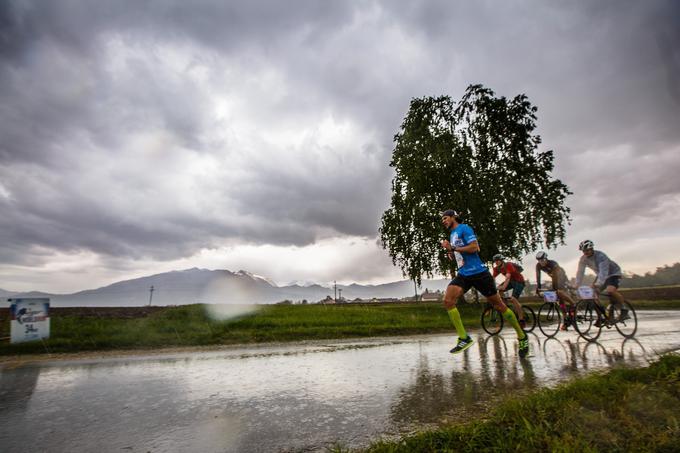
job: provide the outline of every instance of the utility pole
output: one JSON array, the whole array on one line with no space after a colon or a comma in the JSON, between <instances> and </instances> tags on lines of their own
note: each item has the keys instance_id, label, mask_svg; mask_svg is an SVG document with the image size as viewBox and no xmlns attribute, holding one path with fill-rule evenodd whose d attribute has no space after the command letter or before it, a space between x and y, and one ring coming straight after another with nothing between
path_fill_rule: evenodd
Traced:
<instances>
[{"instance_id":1,"label":"utility pole","mask_svg":"<svg viewBox=\"0 0 680 453\"><path fill-rule=\"evenodd\" d=\"M335 280L334 283L334 302L337 303L337 285Z\"/></svg>"},{"instance_id":2,"label":"utility pole","mask_svg":"<svg viewBox=\"0 0 680 453\"><path fill-rule=\"evenodd\" d=\"M339 291L339 297L341 301L342 299L342 289L337 290Z\"/></svg>"},{"instance_id":3,"label":"utility pole","mask_svg":"<svg viewBox=\"0 0 680 453\"><path fill-rule=\"evenodd\" d=\"M151 286L149 292L150 290L149 306L151 306L152 298L154 290L154 286L153 285Z\"/></svg>"},{"instance_id":4,"label":"utility pole","mask_svg":"<svg viewBox=\"0 0 680 453\"><path fill-rule=\"evenodd\" d=\"M414 299L416 303L418 301L418 297L417 284L415 279L414 278L414 284L415 297Z\"/></svg>"}]
</instances>

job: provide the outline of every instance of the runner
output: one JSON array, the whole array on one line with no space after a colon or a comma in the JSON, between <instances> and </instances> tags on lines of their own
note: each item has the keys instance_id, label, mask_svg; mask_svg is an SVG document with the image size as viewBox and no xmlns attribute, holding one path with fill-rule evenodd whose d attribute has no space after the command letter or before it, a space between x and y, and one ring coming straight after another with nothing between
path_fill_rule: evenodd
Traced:
<instances>
[{"instance_id":1,"label":"runner","mask_svg":"<svg viewBox=\"0 0 680 453\"><path fill-rule=\"evenodd\" d=\"M480 249L476 236L471 227L462 223L458 213L450 209L442 213L442 223L450 233L450 240L441 240L441 246L448 251L448 258L456 260L458 272L456 276L448 285L444 299L444 305L457 332L458 336L458 343L450 352L454 354L460 353L471 346L473 341L464 328L460 314L456 306L458 298L472 287L480 291L514 328L517 334L519 342L519 354L522 359L528 354L529 348L527 335L520 326L513 312L502 301L496 289L495 282L490 272L482 262L478 253Z\"/></svg>"},{"instance_id":2,"label":"runner","mask_svg":"<svg viewBox=\"0 0 680 453\"><path fill-rule=\"evenodd\" d=\"M536 256L537 261L536 268L536 294L540 296L541 280L541 272L545 272L551 277L552 283L552 289L556 292L557 296L561 303L561 308L565 316L565 320L560 330L567 330L572 321L569 317L565 306L568 302L570 310L574 308L575 303L568 292L568 279L565 271L556 261L548 259L547 253L543 251L539 251Z\"/></svg>"},{"instance_id":3,"label":"runner","mask_svg":"<svg viewBox=\"0 0 680 453\"><path fill-rule=\"evenodd\" d=\"M600 291L606 291L611 297L611 302L620 307L624 307L624 298L618 290L622 274L620 266L609 258L605 253L594 249L594 243L590 240L584 240L579 245L579 250L583 252L578 264L576 279L577 288L581 283L587 266L597 274L596 280L592 285L595 289L598 282ZM621 319L628 319L627 310L621 308ZM606 314L609 315L609 309Z\"/></svg>"},{"instance_id":4,"label":"runner","mask_svg":"<svg viewBox=\"0 0 680 453\"><path fill-rule=\"evenodd\" d=\"M519 317L518 321L522 329L526 328L526 323L521 305L518 300L524 290L525 284L524 278L517 266L510 262L505 262L505 257L501 254L496 254L493 258L493 276L494 280L500 274L505 276L505 281L498 286L498 291L503 292L510 288L512 291L510 299L515 309L514 311Z\"/></svg>"}]
</instances>

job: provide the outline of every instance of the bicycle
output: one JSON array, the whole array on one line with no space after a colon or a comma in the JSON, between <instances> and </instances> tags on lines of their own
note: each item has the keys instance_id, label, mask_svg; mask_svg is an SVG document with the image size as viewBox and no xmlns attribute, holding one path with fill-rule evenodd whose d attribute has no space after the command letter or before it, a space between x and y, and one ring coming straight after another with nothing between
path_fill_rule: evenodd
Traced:
<instances>
[{"instance_id":1,"label":"bicycle","mask_svg":"<svg viewBox=\"0 0 680 453\"><path fill-rule=\"evenodd\" d=\"M544 303L539 307L537 321L539 329L547 338L553 338L559 331L562 324L562 318L563 310L560 306L560 301L556 291L539 290L539 294L542 293L544 301Z\"/></svg>"},{"instance_id":2,"label":"bicycle","mask_svg":"<svg viewBox=\"0 0 680 453\"><path fill-rule=\"evenodd\" d=\"M637 316L634 307L626 299L621 306L612 302L610 294L605 293L601 293L609 298L609 305L605 308L599 301L599 295L592 287L586 286L578 287L578 294L580 299L576 305L575 327L580 336L585 340L591 342L596 341L600 335L603 327L610 329L613 327L626 339L633 338L637 330Z\"/></svg>"},{"instance_id":3,"label":"bicycle","mask_svg":"<svg viewBox=\"0 0 680 453\"><path fill-rule=\"evenodd\" d=\"M491 303L487 302L481 316L481 324L483 329L491 336L497 335L502 330L504 323L504 319L501 313L496 310ZM527 306L522 305L522 309L526 326L522 329L526 332L530 332L533 331L536 325L536 316L532 308ZM504 292L500 294L504 302L515 314L517 316L515 309L510 301L511 297L506 296Z\"/></svg>"}]
</instances>

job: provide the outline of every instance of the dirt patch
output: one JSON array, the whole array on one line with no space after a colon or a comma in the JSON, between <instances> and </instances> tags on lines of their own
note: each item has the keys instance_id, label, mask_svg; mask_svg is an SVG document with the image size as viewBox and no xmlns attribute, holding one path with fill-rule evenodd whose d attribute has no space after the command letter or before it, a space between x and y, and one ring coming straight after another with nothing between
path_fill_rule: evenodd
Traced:
<instances>
[{"instance_id":1,"label":"dirt patch","mask_svg":"<svg viewBox=\"0 0 680 453\"><path fill-rule=\"evenodd\" d=\"M165 306L144 306L140 307L50 307L50 317L62 317L69 316L87 318L107 318L126 319L143 318L155 313L172 308ZM9 308L4 307L0 309L0 323L4 323L9 321Z\"/></svg>"}]
</instances>

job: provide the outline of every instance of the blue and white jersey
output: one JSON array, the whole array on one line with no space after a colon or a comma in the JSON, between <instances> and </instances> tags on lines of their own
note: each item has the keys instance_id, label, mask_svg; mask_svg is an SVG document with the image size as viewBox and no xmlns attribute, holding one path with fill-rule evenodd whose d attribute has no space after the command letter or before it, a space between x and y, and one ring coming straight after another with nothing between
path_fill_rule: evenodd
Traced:
<instances>
[{"instance_id":1,"label":"blue and white jersey","mask_svg":"<svg viewBox=\"0 0 680 453\"><path fill-rule=\"evenodd\" d=\"M477 252L472 253L458 252L454 252L454 256L456 260L458 268L458 273L464 276L468 276L487 271L486 267L481 260ZM450 242L452 249L455 247L463 247L477 240L475 233L467 224L459 224L450 234Z\"/></svg>"}]
</instances>

